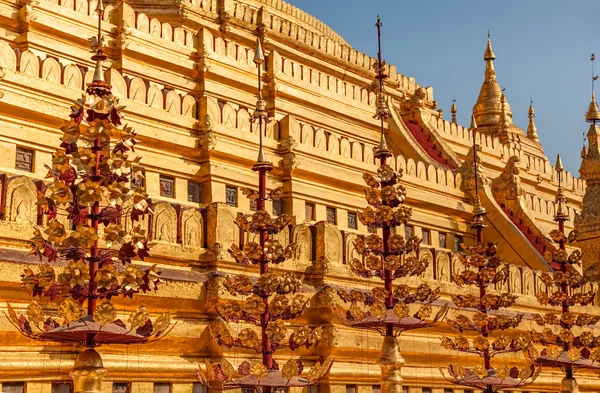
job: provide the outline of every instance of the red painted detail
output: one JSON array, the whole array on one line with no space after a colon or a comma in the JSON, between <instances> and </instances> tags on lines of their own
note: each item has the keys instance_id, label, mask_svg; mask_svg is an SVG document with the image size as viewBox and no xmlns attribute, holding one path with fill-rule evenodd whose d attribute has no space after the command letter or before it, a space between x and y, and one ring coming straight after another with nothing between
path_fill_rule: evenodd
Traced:
<instances>
[{"instance_id":1,"label":"red painted detail","mask_svg":"<svg viewBox=\"0 0 600 393\"><path fill-rule=\"evenodd\" d=\"M534 235L529 227L525 224L524 224L522 220L514 216L512 212L507 209L502 205L502 209L505 214L522 233L537 251L542 255L544 254L546 246L542 243L540 237Z\"/></svg>"},{"instance_id":2,"label":"red painted detail","mask_svg":"<svg viewBox=\"0 0 600 393\"><path fill-rule=\"evenodd\" d=\"M421 126L413 121L405 120L403 121L412 135L431 158L444 166L448 168L453 169L447 159L442 156L442 149L437 145L435 141L429 133Z\"/></svg>"}]
</instances>

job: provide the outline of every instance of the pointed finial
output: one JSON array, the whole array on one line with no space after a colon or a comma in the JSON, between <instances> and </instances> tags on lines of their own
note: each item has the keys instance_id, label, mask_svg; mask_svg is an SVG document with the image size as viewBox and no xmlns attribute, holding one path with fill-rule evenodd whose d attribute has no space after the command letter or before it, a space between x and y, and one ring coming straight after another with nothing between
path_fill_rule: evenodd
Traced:
<instances>
[{"instance_id":1,"label":"pointed finial","mask_svg":"<svg viewBox=\"0 0 600 393\"><path fill-rule=\"evenodd\" d=\"M451 110L452 122L453 124L457 124L457 120L456 115L457 114L456 99L453 99L452 102Z\"/></svg>"},{"instance_id":2,"label":"pointed finial","mask_svg":"<svg viewBox=\"0 0 600 393\"><path fill-rule=\"evenodd\" d=\"M468 127L472 130L476 129L478 127L476 122L475 117L473 114L471 117L470 127Z\"/></svg>"},{"instance_id":3,"label":"pointed finial","mask_svg":"<svg viewBox=\"0 0 600 393\"><path fill-rule=\"evenodd\" d=\"M594 67L595 55L596 54L592 53L590 58L591 62L592 74L592 94L594 91L594 83L598 78L598 76L594 74Z\"/></svg>"},{"instance_id":4,"label":"pointed finial","mask_svg":"<svg viewBox=\"0 0 600 393\"><path fill-rule=\"evenodd\" d=\"M486 49L484 55L484 60L487 61L491 61L495 60L496 57L492 47L491 41L491 37L489 29L488 30L488 39Z\"/></svg>"},{"instance_id":5,"label":"pointed finial","mask_svg":"<svg viewBox=\"0 0 600 393\"><path fill-rule=\"evenodd\" d=\"M534 121L535 113L533 106L533 102L531 98L530 99L530 106L528 112L529 122L527 130L527 137L532 140L536 142L539 142L539 137L537 133L537 129Z\"/></svg>"},{"instance_id":6,"label":"pointed finial","mask_svg":"<svg viewBox=\"0 0 600 393\"><path fill-rule=\"evenodd\" d=\"M560 155L561 154L557 154L555 169L557 173L558 181L558 187L556 197L555 196L556 213L554 216L554 220L558 222L568 220L568 213L565 212L564 206L567 202L562 185L562 173L564 169Z\"/></svg>"},{"instance_id":7,"label":"pointed finial","mask_svg":"<svg viewBox=\"0 0 600 393\"><path fill-rule=\"evenodd\" d=\"M255 53L253 60L253 62L257 65L261 65L265 60L264 54L261 43L260 39L257 39L257 41Z\"/></svg>"},{"instance_id":8,"label":"pointed finial","mask_svg":"<svg viewBox=\"0 0 600 393\"><path fill-rule=\"evenodd\" d=\"M586 114L586 122L595 124L596 122L600 122L600 110L596 101L595 96L595 92L592 92L592 98L587 111Z\"/></svg>"},{"instance_id":9,"label":"pointed finial","mask_svg":"<svg viewBox=\"0 0 600 393\"><path fill-rule=\"evenodd\" d=\"M96 59L96 62L92 81L95 82L105 82L104 74L102 64L102 60L100 59Z\"/></svg>"},{"instance_id":10,"label":"pointed finial","mask_svg":"<svg viewBox=\"0 0 600 393\"><path fill-rule=\"evenodd\" d=\"M264 150L262 144L259 148L258 156L257 159L257 163L262 163L266 162L266 160Z\"/></svg>"},{"instance_id":11,"label":"pointed finial","mask_svg":"<svg viewBox=\"0 0 600 393\"><path fill-rule=\"evenodd\" d=\"M96 12L96 14L100 16L104 13L104 9L103 0L98 0L95 12Z\"/></svg>"},{"instance_id":12,"label":"pointed finial","mask_svg":"<svg viewBox=\"0 0 600 393\"><path fill-rule=\"evenodd\" d=\"M555 166L555 170L558 172L562 172L564 169L561 158L560 154L557 154L557 157Z\"/></svg>"},{"instance_id":13,"label":"pointed finial","mask_svg":"<svg viewBox=\"0 0 600 393\"><path fill-rule=\"evenodd\" d=\"M387 151L388 149L387 143L386 140L385 136L382 132L380 142L378 150L381 151Z\"/></svg>"}]
</instances>

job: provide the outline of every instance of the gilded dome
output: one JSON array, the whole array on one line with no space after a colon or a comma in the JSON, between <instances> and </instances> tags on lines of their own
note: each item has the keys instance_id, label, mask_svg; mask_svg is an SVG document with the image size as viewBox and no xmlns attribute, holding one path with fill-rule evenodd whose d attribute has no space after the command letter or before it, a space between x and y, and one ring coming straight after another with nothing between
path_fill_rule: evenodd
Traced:
<instances>
[{"instance_id":1,"label":"gilded dome","mask_svg":"<svg viewBox=\"0 0 600 393\"><path fill-rule=\"evenodd\" d=\"M501 101L503 94L502 90L496 79L496 74L494 64L495 55L493 51L489 36L484 56L486 63L485 78L476 103L473 109L473 114L479 127L497 126L502 114L502 103ZM512 124L512 114L510 106L506 101L505 108L506 120Z\"/></svg>"}]
</instances>

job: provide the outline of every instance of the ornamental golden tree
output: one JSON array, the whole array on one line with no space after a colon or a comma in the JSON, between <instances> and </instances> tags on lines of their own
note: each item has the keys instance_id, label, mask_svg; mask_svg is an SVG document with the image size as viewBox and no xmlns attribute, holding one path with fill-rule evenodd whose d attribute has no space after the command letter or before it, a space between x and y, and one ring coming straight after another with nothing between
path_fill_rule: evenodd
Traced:
<instances>
[{"instance_id":1,"label":"ornamental golden tree","mask_svg":"<svg viewBox=\"0 0 600 393\"><path fill-rule=\"evenodd\" d=\"M496 246L492 243L479 243L470 247L462 245L467 252L459 257L465 269L453 276L454 282L460 287L472 287L475 294L462 294L452 295L452 300L458 308L470 313L457 313L454 319L446 321L452 328L459 333L457 337L442 337L442 345L449 350L476 355L482 359L482 363L470 368L459 365L449 365L447 378L455 384L477 388L487 393L497 392L501 389L509 389L526 385L534 381L540 370L533 365L535 350L531 344L531 335L526 333L511 335L504 331L518 328L524 314L512 315L501 311L513 306L517 297L509 293L490 293L489 289L497 285L501 286L507 281L509 268L497 254ZM498 365L492 363L493 358L500 354L525 352L528 365L523 368L508 365L504 360L498 360ZM468 338L466 333L474 333L474 337Z\"/></svg>"},{"instance_id":2,"label":"ornamental golden tree","mask_svg":"<svg viewBox=\"0 0 600 393\"><path fill-rule=\"evenodd\" d=\"M576 249L568 253L565 244L576 242L578 233L575 229L565 236L564 223L568 218L564 206L566 199L561 185L562 163L558 155L555 168L559 179L559 185L555 203L557 207L554 219L560 228L551 231L550 236L558 247L555 251L545 251L545 258L553 269L552 273L542 273L540 277L547 287L549 292L537 291L536 297L541 306L554 307L553 311L543 314L533 314L533 320L544 329L534 335L535 341L543 346L537 361L541 366L561 369L565 375L560 387L563 392L579 392L574 374L580 368L599 369L600 351L600 336L594 336L590 329L600 321L600 316L576 312L571 307L591 305L597 297L597 292L592 285L588 291L583 290L589 280L580 273L582 253Z\"/></svg>"},{"instance_id":3,"label":"ornamental golden tree","mask_svg":"<svg viewBox=\"0 0 600 393\"><path fill-rule=\"evenodd\" d=\"M117 343L139 343L163 337L170 329L170 317L168 312L151 321L147 307L143 306L132 312L126 321L121 320L110 299L120 296L131 298L135 294L156 290L160 281L160 273L155 266L143 267L134 263L135 258L143 261L148 255L150 246L145 229L140 223L140 219L151 212L151 201L143 188L128 186L138 183L142 175L140 157L132 158L136 142L136 134L131 127L122 124L123 108L104 79L102 64L106 57L102 50L103 38L98 27L98 36L91 39L96 65L93 80L87 87L85 94L73 103L69 117L61 129L63 133L60 146L53 154L51 167L47 165L49 185L38 192L37 203L45 215L46 224L35 228L31 251L43 261L37 268L26 268L22 276L22 283L32 296L58 302L58 317L45 317L42 305L35 300L31 301L24 315L19 315L9 304L8 308L10 321L26 336L36 339L78 343L91 347L102 344ZM100 25L103 8L100 0L97 11ZM128 228L123 224L127 221L133 223ZM56 268L57 263L67 266Z\"/></svg>"},{"instance_id":4,"label":"ornamental golden tree","mask_svg":"<svg viewBox=\"0 0 600 393\"><path fill-rule=\"evenodd\" d=\"M463 268L460 272L453 274L453 280L459 288L472 288L471 293L451 295L452 301L459 309L454 318L447 321L448 325L458 332L458 337L442 337L441 343L446 349L474 355L481 359L475 367L468 367L457 364L448 366L447 373L440 369L445 378L454 384L479 389L485 393L493 393L505 388L509 390L532 383L539 376L540 368L535 367L534 363L536 352L532 344L532 337L530 333L506 334L506 330L517 329L524 315L511 313L507 310L514 305L517 297L509 293L490 291L504 286L509 276L509 266L497 254L497 248L495 244L483 241L484 218L487 212L481 204L479 196L479 184L483 179L477 174L481 167L478 155L479 147L475 142L477 125L473 116L470 127L473 133L472 157L467 157L466 166L472 163L473 169L472 176L465 176L474 182L475 201L471 228L476 230L476 244L472 246L460 245L466 251L458 256ZM511 365L503 359L493 363L493 359L498 355L507 353L525 353L526 366L521 368ZM467 333L475 336L467 337Z\"/></svg>"},{"instance_id":5,"label":"ornamental golden tree","mask_svg":"<svg viewBox=\"0 0 600 393\"><path fill-rule=\"evenodd\" d=\"M391 116L384 96L385 64L382 60L380 40L382 25L379 16L377 22L379 45L378 61L374 66L377 72L376 78L379 88L375 118L380 120L381 141L375 152L375 156L379 163L376 178L367 172L362 175L368 187L365 191L366 200L369 205L357 215L361 223L369 228L372 233L365 237L358 237L354 244L356 251L362 256L351 260L350 269L360 277L367 279L375 277L383 281L383 287L377 286L369 291L351 289L337 288L337 293L349 308L337 305L335 311L341 322L347 326L378 331L385 336L379 361L381 369L381 385L383 393L402 392L401 366L404 362L399 350L398 336L404 331L429 327L439 323L447 311L447 304L440 308L432 318L432 303L439 298L439 288L433 289L423 282L415 289L406 283L408 278L421 276L430 262L419 257L419 250L421 239L415 236L405 237L397 233L397 229L411 219L412 208L405 206L406 190L399 182L403 171L396 172L386 161L393 156L387 146L384 131L384 122Z\"/></svg>"},{"instance_id":6,"label":"ornamental golden tree","mask_svg":"<svg viewBox=\"0 0 600 393\"><path fill-rule=\"evenodd\" d=\"M296 244L292 243L285 247L275 238L288 224L290 220L285 214L273 219L265 209L265 201L281 199L283 192L281 188L274 189L266 196L266 173L272 170L272 164L266 161L262 145L263 124L269 122L261 92L260 75L264 56L259 39L254 61L258 68L259 87L257 105L251 121L258 123L260 139L258 159L252 169L259 174L259 190L243 189L244 194L256 203L257 211L250 215L239 212L235 221L242 233L241 239L245 238L244 233L256 235L258 241L242 242L240 246L232 245L229 252L238 264L245 266L257 266L259 275L257 279L243 274L226 276L224 285L232 297L219 300L216 310L223 320L214 322L209 328L212 336L222 348L236 347L262 354L262 359L251 363L245 360L236 368L225 358L212 363L208 360L198 370L198 378L211 389L221 389L245 387L254 389L259 388L268 393L277 388L292 386L300 387L316 383L328 373L332 363L332 358L318 360L308 372L306 378L299 377L305 368L300 360L291 358L281 365L277 364L272 354L283 348L294 350L301 347L309 348L329 333L320 326L312 328L305 325L290 330L284 322L300 316L308 306L308 298L301 294L303 277L293 272L272 272L269 266L281 263L295 255ZM240 330L237 336L233 336L226 322L242 322L256 326L259 330L248 327Z\"/></svg>"}]
</instances>

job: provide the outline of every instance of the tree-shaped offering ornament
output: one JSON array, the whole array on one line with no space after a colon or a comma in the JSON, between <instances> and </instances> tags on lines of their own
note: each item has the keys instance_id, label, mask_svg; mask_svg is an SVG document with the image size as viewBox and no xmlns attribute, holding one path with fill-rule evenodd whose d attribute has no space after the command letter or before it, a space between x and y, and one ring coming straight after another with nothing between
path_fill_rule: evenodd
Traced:
<instances>
[{"instance_id":1,"label":"tree-shaped offering ornament","mask_svg":"<svg viewBox=\"0 0 600 393\"><path fill-rule=\"evenodd\" d=\"M281 263L294 255L296 245L292 243L285 247L275 238L291 221L285 213L273 219L265 209L265 202L269 199L274 201L280 199L283 193L281 188L272 189L267 198L266 187L266 173L272 170L272 164L266 161L262 144L262 126L269 121L260 89L260 70L265 56L258 40L254 61L258 67L259 92L253 122L258 122L260 139L258 159L252 169L259 173L259 190L244 189L243 193L256 203L257 211L250 215L239 212L235 220L241 232L240 239L245 239L244 233L256 235L258 242L250 241L239 246L233 244L229 252L238 264L245 266L254 265L259 267L259 275L256 279L243 274L226 277L224 285L231 297L226 299L221 299L215 309L224 321L217 321L210 325L211 334L219 345L226 348L236 347L262 354L262 360L252 362L244 361L236 369L225 359L212 363L207 359L198 371L198 378L211 389L222 389L243 387L262 390L268 393L275 389L292 386L299 387L316 383L328 374L332 362L331 358L318 360L309 370L306 378L301 378L304 368L300 360L291 358L280 365L274 359L273 353L282 348L293 350L301 347L310 348L329 332L320 327L313 328L303 325L292 330L283 322L300 316L308 306L308 299L301 294L303 278L292 272L271 272L268 265ZM259 327L259 331L252 328L243 328L234 338L226 322L242 322Z\"/></svg>"},{"instance_id":2,"label":"tree-shaped offering ornament","mask_svg":"<svg viewBox=\"0 0 600 393\"><path fill-rule=\"evenodd\" d=\"M462 245L467 253L460 256L460 261L465 269L453 276L454 282L460 287L472 287L475 294L466 294L452 295L452 300L458 308L471 313L458 313L455 318L446 322L460 334L456 338L442 337L442 345L449 350L477 355L481 360L481 364L469 368L459 365L449 365L447 373L442 372L447 379L455 384L479 389L487 393L497 392L502 389L510 389L529 384L535 380L541 369L534 367L535 350L531 344L531 335L526 333L511 335L503 333L507 330L517 328L523 318L523 314L509 313L505 310L513 306L517 297L508 293L490 293L489 289L503 284L507 281L509 268L497 254L496 246L492 243L479 243L473 246ZM509 365L509 360L502 358L493 362L493 358L500 354L521 352L525 354L527 365L523 368Z\"/></svg>"},{"instance_id":3,"label":"tree-shaped offering ornament","mask_svg":"<svg viewBox=\"0 0 600 393\"><path fill-rule=\"evenodd\" d=\"M293 319L301 315L307 309L309 298L301 294L303 278L292 272L277 273L269 271L269 264L278 264L293 256L296 247L293 242L284 248L278 240L274 238L290 221L285 214L273 219L263 210L259 192L245 189L243 193L257 200L258 211L249 216L239 212L235 220L241 231L257 235L260 243L248 242L240 246L233 245L229 251L239 265L258 265L261 273L256 279L243 274L225 277L224 285L231 298L221 299L216 307L217 312L224 321L237 323L242 322L256 326L261 329L243 328L234 336L225 322L217 321L210 325L210 332L220 346L227 348L235 347L249 350L262 354L262 360L253 362L244 361L235 369L225 358L217 363L210 363L207 359L205 366L200 368L199 373L201 380L213 389L248 387L274 388L290 386L304 386L318 382L326 375L331 365L332 359L317 363L308 371L307 378L299 378L304 368L302 361L291 358L282 365L278 365L273 356L278 349L287 348L293 351L301 347L310 348L329 332L321 327L312 328L306 325L290 330L284 321ZM282 190L278 187L269 194L270 199L279 198Z\"/></svg>"},{"instance_id":4,"label":"tree-shaped offering ornament","mask_svg":"<svg viewBox=\"0 0 600 393\"><path fill-rule=\"evenodd\" d=\"M554 269L553 273L542 273L540 277L547 287L549 292L537 292L536 297L541 306L556 306L557 310L543 314L534 314L533 318L538 325L543 327L543 331L534 334L535 342L544 346L537 361L542 367L551 367L560 369L566 374L561 384L561 392L579 392L574 374L579 368L600 369L600 336L595 337L589 329L600 321L600 316L572 311L571 307L576 306L584 307L592 304L598 294L592 285L587 292L582 289L589 281L580 274L582 253L577 249L568 254L565 243L574 243L577 238L577 230L572 230L567 237L564 232L564 222L569 220L564 208L566 201L561 184L562 163L558 155L555 168L558 173L559 187L555 202L556 206L555 220L559 225L558 229L551 231L550 236L559 248L553 251L546 251L545 258Z\"/></svg>"},{"instance_id":5,"label":"tree-shaped offering ornament","mask_svg":"<svg viewBox=\"0 0 600 393\"><path fill-rule=\"evenodd\" d=\"M413 209L404 205L407 191L399 182L403 172L396 172L386 161L393 156L388 149L385 137L385 121L391 117L384 95L384 82L387 77L385 64L382 59L381 46L381 21L378 15L376 26L378 31L378 59L374 66L376 73L376 83L378 87L377 106L374 118L379 120L381 137L379 146L375 151L375 156L378 161L377 178L367 173L362 176L368 187L365 191L368 206L357 215L361 223L369 228L372 234L365 237L360 237L353 243L361 258L351 259L350 269L359 276L365 278L377 277L383 281L384 286L374 288L370 291L350 290L337 287L337 293L349 307L336 306L335 311L341 322L347 326L378 331L385 336L382 344L381 355L378 361L381 368L381 393L402 393L402 381L401 370L404 360L399 349L398 337L402 331L429 327L439 323L447 311L447 305L441 308L432 319L432 304L439 296L439 289L432 289L426 284L419 285L415 290L408 285L406 280L400 284L397 280L419 276L426 270L429 261L419 259L420 238L412 236L408 240L396 232L396 228L410 220Z\"/></svg>"},{"instance_id":6,"label":"tree-shaped offering ornament","mask_svg":"<svg viewBox=\"0 0 600 393\"><path fill-rule=\"evenodd\" d=\"M398 181L402 174L384 163L378 169L378 179L366 173L362 176L369 187L365 192L368 205L358 216L361 222L375 232L381 228L382 236L375 233L357 239L354 244L356 250L363 258L353 258L350 264L351 270L360 277L367 278L376 277L384 281L384 286L374 288L370 291L338 289L338 293L344 302L350 304L349 310L338 305L337 313L343 323L348 326L376 330L385 335L398 335L403 331L427 327L437 323L447 310L446 306L441 308L432 320L432 304L439 296L439 289L433 289L424 283L413 289L405 283L395 284L398 280L421 275L428 268L428 261L419 258L419 248L421 240L415 236L405 239L402 235L395 233L395 228L409 221L412 213L411 207L404 206L406 190Z\"/></svg>"},{"instance_id":7,"label":"tree-shaped offering ornament","mask_svg":"<svg viewBox=\"0 0 600 393\"><path fill-rule=\"evenodd\" d=\"M142 260L149 255L149 245L145 229L135 223L150 212L151 201L142 188L129 189L129 185L143 175L139 166L140 157L130 158L136 143L134 130L121 123L123 108L104 79L102 63L107 58L102 51L102 37L100 33L92 40L96 65L93 80L88 86L85 94L72 105L70 117L62 128L61 145L53 155L52 167L47 166L50 185L38 192L38 203L47 218L45 226L35 227L31 252L47 262L36 268L26 268L21 281L32 296L59 302L56 317L46 317L40 304L34 300L29 304L25 315L19 315L9 304L8 309L11 322L25 335L31 338L61 342L74 342L91 347L102 344L118 344L141 343L164 336L170 329L170 318L168 312L151 321L147 307L141 306L130 314L126 321L121 320L110 299L117 296L130 297L137 293L155 290L160 282L160 273L155 266L143 267L132 262L136 258ZM97 11L100 23L103 8L100 0ZM122 224L129 219L134 224L127 228ZM54 269L57 264L65 266Z\"/></svg>"}]
</instances>

